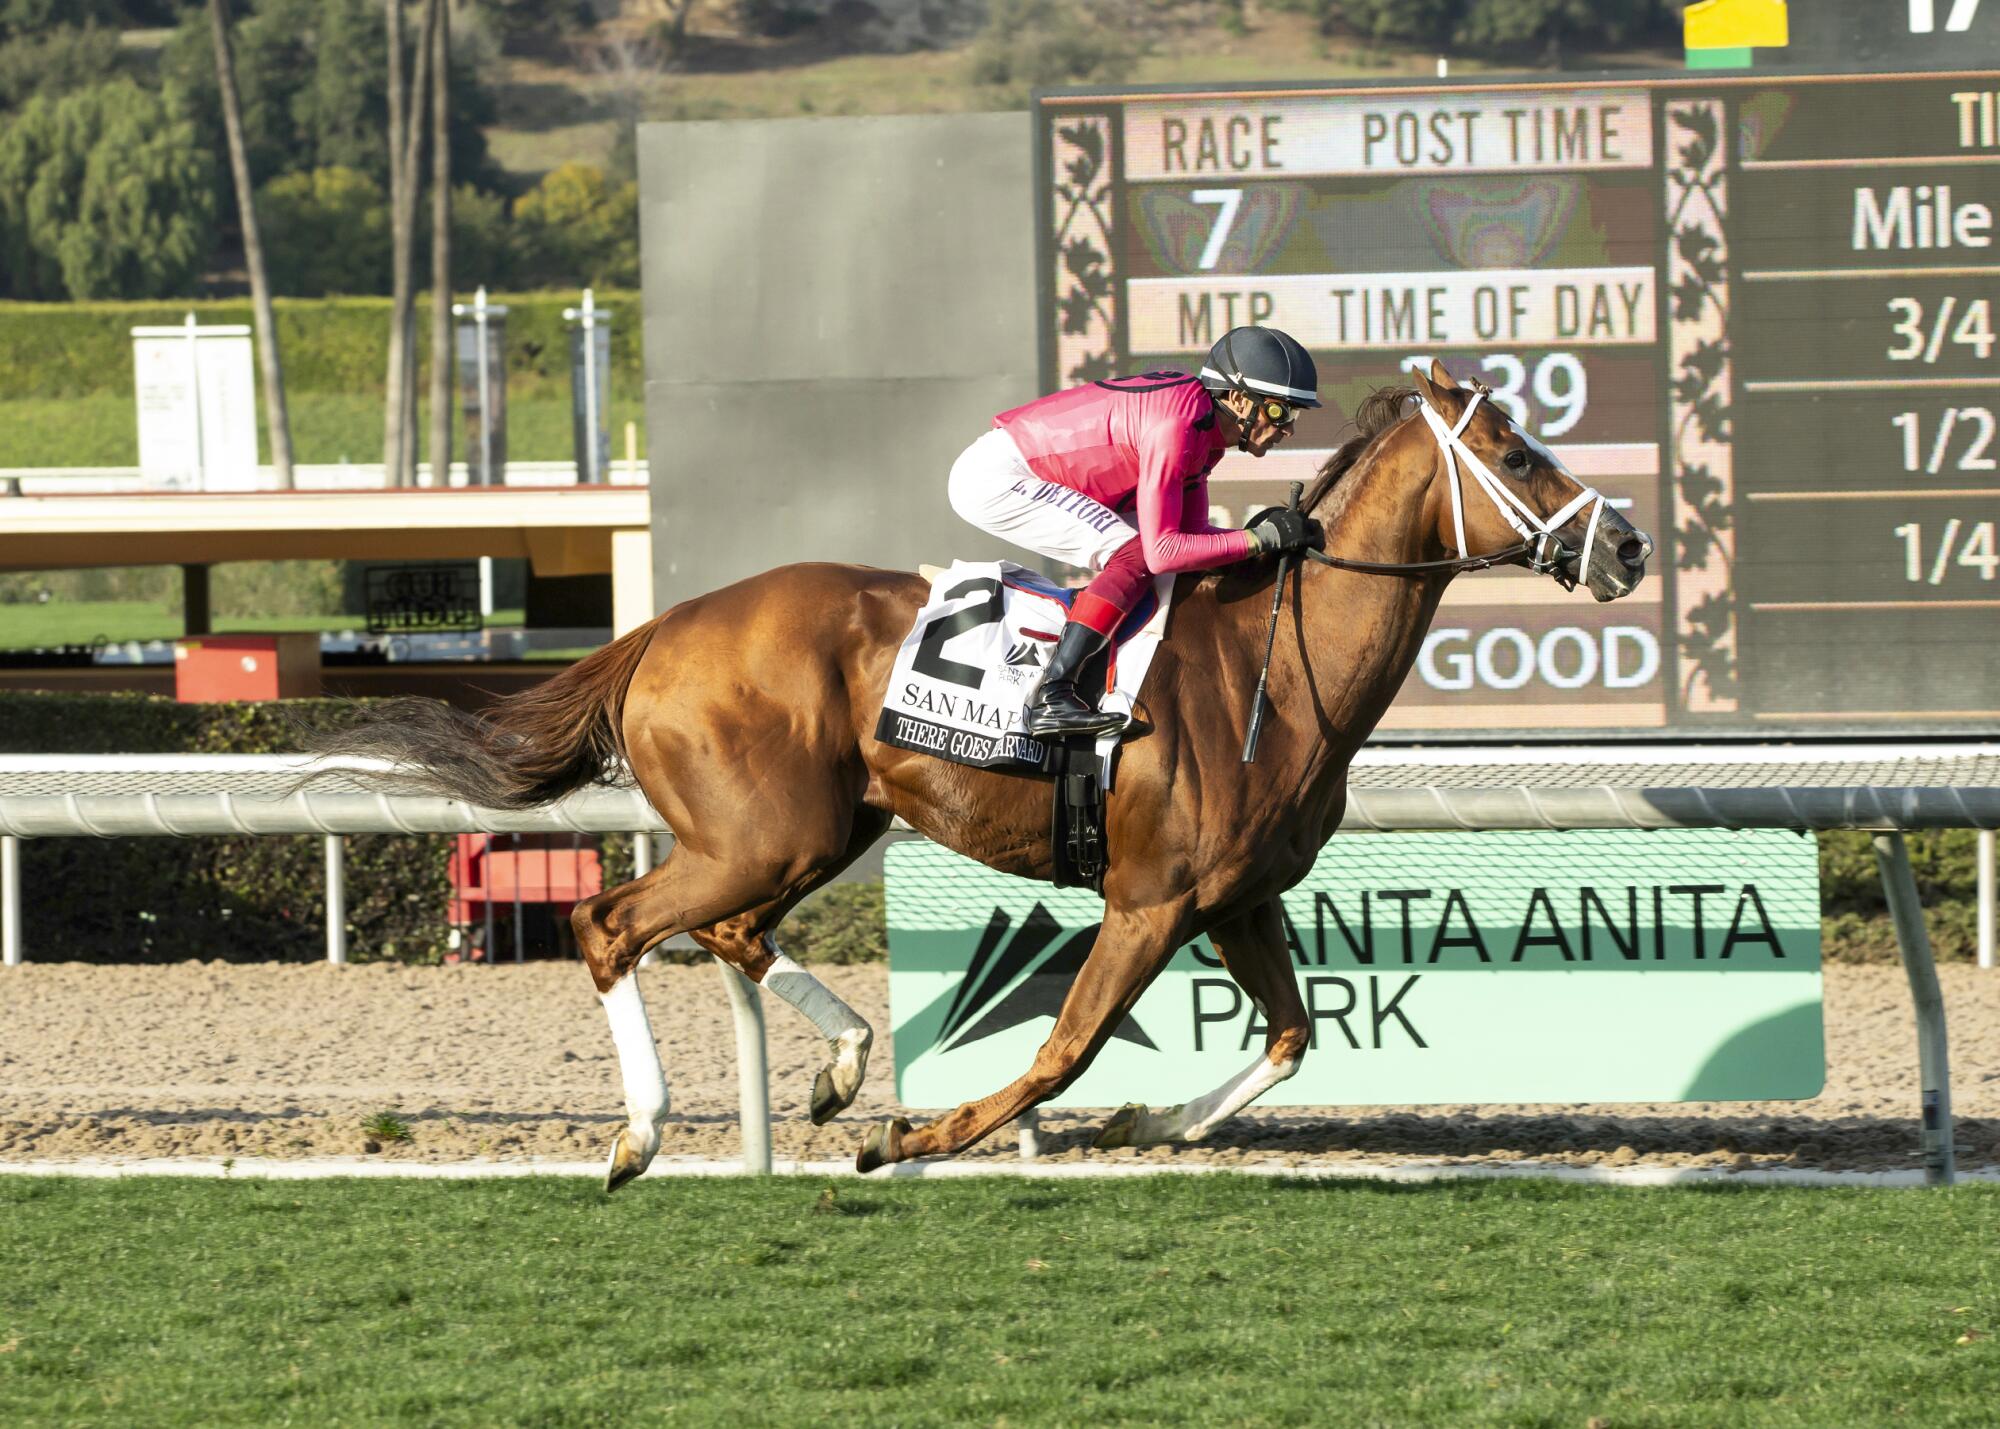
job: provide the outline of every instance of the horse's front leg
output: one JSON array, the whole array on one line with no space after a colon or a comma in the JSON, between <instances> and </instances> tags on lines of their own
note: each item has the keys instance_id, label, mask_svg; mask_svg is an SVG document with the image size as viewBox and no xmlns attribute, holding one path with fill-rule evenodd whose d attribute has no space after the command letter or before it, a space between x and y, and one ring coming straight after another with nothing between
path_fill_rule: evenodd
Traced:
<instances>
[{"instance_id":1,"label":"horse's front leg","mask_svg":"<svg viewBox=\"0 0 2000 1429\"><path fill-rule=\"evenodd\" d=\"M1220 921L1210 929L1210 936L1228 971L1258 1006L1269 1027L1265 1053L1247 1069L1212 1092L1183 1105L1155 1111L1134 1102L1115 1113L1093 1143L1100 1148L1202 1140L1220 1123L1296 1072L1310 1040L1310 1026L1293 974L1278 901L1274 898L1237 917Z\"/></svg>"},{"instance_id":2,"label":"horse's front leg","mask_svg":"<svg viewBox=\"0 0 2000 1429\"><path fill-rule=\"evenodd\" d=\"M865 1172L893 1162L961 1151L1075 1081L1174 952L1186 932L1187 903L1134 911L1108 908L1096 940L1066 997L1054 1028L1025 1075L991 1096L964 1105L919 1129L900 1117L873 1128L856 1159L857 1170Z\"/></svg>"}]
</instances>

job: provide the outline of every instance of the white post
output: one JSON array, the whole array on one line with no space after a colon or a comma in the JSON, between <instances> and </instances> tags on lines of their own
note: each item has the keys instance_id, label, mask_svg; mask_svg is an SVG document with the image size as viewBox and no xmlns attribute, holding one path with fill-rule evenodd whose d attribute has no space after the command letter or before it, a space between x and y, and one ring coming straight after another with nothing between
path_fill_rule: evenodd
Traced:
<instances>
[{"instance_id":1,"label":"white post","mask_svg":"<svg viewBox=\"0 0 2000 1429\"><path fill-rule=\"evenodd\" d=\"M580 322L583 338L585 398L586 453L579 465L578 480L580 484L596 484L606 480L606 474L599 469L598 430L598 399L594 335L597 324L597 310L595 306L593 289L587 288L583 291L581 308L564 309L565 320Z\"/></svg>"},{"instance_id":2,"label":"white post","mask_svg":"<svg viewBox=\"0 0 2000 1429\"><path fill-rule=\"evenodd\" d=\"M524 962L524 920L523 913L521 835L517 830L511 836L512 842L513 927L514 961L518 964Z\"/></svg>"},{"instance_id":3,"label":"white post","mask_svg":"<svg viewBox=\"0 0 2000 1429\"><path fill-rule=\"evenodd\" d=\"M1920 1084L1920 1142L1927 1185L1953 1185L1955 1173L1954 1127L1951 1103L1946 1015L1918 889L1914 880L1902 832L1875 833L1873 841L1886 898L1898 938L1899 950L1912 994L1918 1033Z\"/></svg>"},{"instance_id":4,"label":"white post","mask_svg":"<svg viewBox=\"0 0 2000 1429\"><path fill-rule=\"evenodd\" d=\"M1019 1154L1023 1161L1036 1160L1040 1156L1039 1119L1037 1108L1031 1107L1016 1119Z\"/></svg>"},{"instance_id":5,"label":"white post","mask_svg":"<svg viewBox=\"0 0 2000 1429\"><path fill-rule=\"evenodd\" d=\"M1979 831L1977 842L1978 934L1978 966L1984 969L1994 969L1996 962L1996 922L2000 922L2000 914L1996 914L1996 903L2000 903L2000 892L1996 892L1996 844L2000 839L1994 830Z\"/></svg>"},{"instance_id":6,"label":"white post","mask_svg":"<svg viewBox=\"0 0 2000 1429\"><path fill-rule=\"evenodd\" d=\"M21 966L23 959L21 924L20 851L18 836L0 834L0 965L10 967Z\"/></svg>"},{"instance_id":7,"label":"white post","mask_svg":"<svg viewBox=\"0 0 2000 1429\"><path fill-rule=\"evenodd\" d=\"M480 458L477 484L473 478L473 463L467 455L468 485L501 485L504 481L495 479L491 463L493 421L492 382L488 332L491 319L509 312L505 305L489 304L485 286L478 286L473 305L454 303L451 310L455 316L471 315L474 324L476 348L475 361L480 410ZM434 485L449 486L449 463L443 474L434 473ZM482 557L482 576L490 569L490 561ZM490 604L484 613L491 614Z\"/></svg>"},{"instance_id":8,"label":"white post","mask_svg":"<svg viewBox=\"0 0 2000 1429\"><path fill-rule=\"evenodd\" d=\"M772 1170L770 1119L764 1021L759 987L739 971L718 959L717 964L726 986L734 1011L744 1169L747 1175L769 1175Z\"/></svg>"},{"instance_id":9,"label":"white post","mask_svg":"<svg viewBox=\"0 0 2000 1429\"><path fill-rule=\"evenodd\" d=\"M633 863L632 876L635 881L650 872L654 866L652 835L648 832L635 832L633 836L632 853ZM647 951L642 957L639 964L640 968L650 968L656 964L657 947Z\"/></svg>"},{"instance_id":10,"label":"white post","mask_svg":"<svg viewBox=\"0 0 2000 1429\"><path fill-rule=\"evenodd\" d=\"M477 345L477 378L479 385L481 420L481 461L480 484L494 485L491 461L491 401L487 331L488 313L485 287L481 283L475 292L475 337Z\"/></svg>"},{"instance_id":11,"label":"white post","mask_svg":"<svg viewBox=\"0 0 2000 1429\"><path fill-rule=\"evenodd\" d=\"M347 964L347 948L345 928L344 843L340 835L326 835L324 839L326 880L326 936L327 958L330 965L341 966Z\"/></svg>"},{"instance_id":12,"label":"white post","mask_svg":"<svg viewBox=\"0 0 2000 1429\"><path fill-rule=\"evenodd\" d=\"M583 295L582 320L585 337L584 349L586 382L586 424L588 440L589 481L595 484L603 480L603 474L597 470L598 456L598 425L594 330L596 326L593 289L586 288Z\"/></svg>"},{"instance_id":13,"label":"white post","mask_svg":"<svg viewBox=\"0 0 2000 1429\"><path fill-rule=\"evenodd\" d=\"M186 314L185 329L188 341L189 387L195 438L195 490L206 490L206 449L201 397L201 382L199 366L199 330L196 315L191 311Z\"/></svg>"}]
</instances>

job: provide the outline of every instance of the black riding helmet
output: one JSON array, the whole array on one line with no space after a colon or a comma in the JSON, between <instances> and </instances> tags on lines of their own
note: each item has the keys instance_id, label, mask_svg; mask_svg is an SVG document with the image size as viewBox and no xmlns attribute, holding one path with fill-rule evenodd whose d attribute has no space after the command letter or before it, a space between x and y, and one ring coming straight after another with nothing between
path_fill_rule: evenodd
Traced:
<instances>
[{"instance_id":1,"label":"black riding helmet","mask_svg":"<svg viewBox=\"0 0 2000 1429\"><path fill-rule=\"evenodd\" d=\"M1274 397L1298 408L1319 408L1316 367L1308 352L1293 338L1276 328L1243 326L1229 330L1212 346L1199 377L1211 394L1241 389L1254 395Z\"/></svg>"}]
</instances>

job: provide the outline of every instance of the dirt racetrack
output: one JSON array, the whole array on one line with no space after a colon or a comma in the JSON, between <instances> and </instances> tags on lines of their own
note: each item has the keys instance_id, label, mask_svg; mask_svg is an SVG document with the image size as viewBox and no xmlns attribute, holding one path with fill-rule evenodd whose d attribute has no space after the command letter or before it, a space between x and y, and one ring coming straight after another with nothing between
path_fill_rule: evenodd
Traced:
<instances>
[{"instance_id":1,"label":"dirt racetrack","mask_svg":"<svg viewBox=\"0 0 2000 1429\"><path fill-rule=\"evenodd\" d=\"M596 1160L623 1118L616 1066L605 1023L578 963L468 968L192 964L159 967L32 964L0 973L0 1159L355 1155L433 1161L482 1157ZM1829 1073L1826 1091L1813 1102L1595 1106L1288 1109L1238 1118L1201 1146L1091 1153L1086 1145L1102 1114L1049 1113L1043 1126L1046 1156L1300 1163L1399 1159L1895 1169L1916 1166L1917 1055L1908 991L1899 967L1830 966L1826 973ZM725 1160L739 1155L733 1031L716 968L651 968L641 975L673 1091L663 1156ZM768 1012L775 1155L784 1160L850 1157L868 1121L895 1111L883 967L822 969L826 982L874 1023L879 1035L872 1079L848 1115L814 1129L803 1107L822 1050L805 1023L780 1005ZM1961 1168L2000 1165L2000 974L1958 964L1941 970L1949 1012ZM386 1110L410 1126L409 1142L370 1140L362 1123ZM1014 1155L1015 1137L1005 1130L969 1155Z\"/></svg>"}]
</instances>

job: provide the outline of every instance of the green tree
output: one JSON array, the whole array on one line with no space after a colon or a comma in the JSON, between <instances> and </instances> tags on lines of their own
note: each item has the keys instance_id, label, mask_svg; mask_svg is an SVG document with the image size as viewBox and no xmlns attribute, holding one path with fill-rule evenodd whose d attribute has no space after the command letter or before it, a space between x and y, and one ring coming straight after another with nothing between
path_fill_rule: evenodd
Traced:
<instances>
[{"instance_id":1,"label":"green tree","mask_svg":"<svg viewBox=\"0 0 2000 1429\"><path fill-rule=\"evenodd\" d=\"M37 95L53 99L115 77L120 67L118 40L114 31L94 26L83 27L61 26L42 34L27 34L0 43L0 112L16 109Z\"/></svg>"},{"instance_id":2,"label":"green tree","mask_svg":"<svg viewBox=\"0 0 2000 1429\"><path fill-rule=\"evenodd\" d=\"M10 296L38 300L163 297L184 291L209 256L214 238L217 182L214 159L197 145L195 128L177 92L153 93L121 78L55 100L33 99L0 134L0 276Z\"/></svg>"},{"instance_id":3,"label":"green tree","mask_svg":"<svg viewBox=\"0 0 2000 1429\"><path fill-rule=\"evenodd\" d=\"M260 189L257 201L274 291L285 296L314 297L332 294L356 295L381 293L388 282L389 220L384 193L368 175L345 167L333 166L281 176Z\"/></svg>"},{"instance_id":4,"label":"green tree","mask_svg":"<svg viewBox=\"0 0 2000 1429\"><path fill-rule=\"evenodd\" d=\"M473 7L497 34L505 50L510 53L545 52L557 48L578 33L591 27L599 17L592 0L476 0ZM678 2L684 9L687 0L666 0L669 8Z\"/></svg>"},{"instance_id":5,"label":"green tree","mask_svg":"<svg viewBox=\"0 0 2000 1429\"><path fill-rule=\"evenodd\" d=\"M549 173L538 187L515 202L514 214L522 268L519 277L528 285L636 287L639 279L637 185L613 185L597 167L572 161Z\"/></svg>"},{"instance_id":6,"label":"green tree","mask_svg":"<svg viewBox=\"0 0 2000 1429\"><path fill-rule=\"evenodd\" d=\"M246 143L253 182L260 188L283 173L338 166L365 173L386 191L389 183L387 148L386 32L382 0L247 0L248 12L233 30ZM484 129L496 120L494 103L470 57L451 65L451 170L460 180L492 188L500 177L486 149ZM204 143L219 151L223 134L209 32L199 9L190 11L162 56L162 75L186 88L201 124Z\"/></svg>"},{"instance_id":7,"label":"green tree","mask_svg":"<svg viewBox=\"0 0 2000 1429\"><path fill-rule=\"evenodd\" d=\"M42 35L64 25L101 25L110 29L171 25L177 20L181 0L0 0L0 37Z\"/></svg>"},{"instance_id":8,"label":"green tree","mask_svg":"<svg viewBox=\"0 0 2000 1429\"><path fill-rule=\"evenodd\" d=\"M29 37L46 34L63 25L116 25L122 17L119 0L0 0L0 38Z\"/></svg>"},{"instance_id":9,"label":"green tree","mask_svg":"<svg viewBox=\"0 0 2000 1429\"><path fill-rule=\"evenodd\" d=\"M1455 34L1455 42L1465 48L1540 50L1551 63L1559 61L1565 47L1600 41L1618 43L1637 34L1660 20L1660 7L1655 0L1466 0Z\"/></svg>"},{"instance_id":10,"label":"green tree","mask_svg":"<svg viewBox=\"0 0 2000 1429\"><path fill-rule=\"evenodd\" d=\"M1444 44L1462 17L1466 0L1320 0L1323 27L1329 30L1345 29L1372 40L1402 41L1415 44Z\"/></svg>"},{"instance_id":11,"label":"green tree","mask_svg":"<svg viewBox=\"0 0 2000 1429\"><path fill-rule=\"evenodd\" d=\"M1039 86L1120 80L1129 74L1144 51L1143 43L1118 24L1107 22L1089 8L1061 3L1057 0L992 0L986 24L969 51L970 77L977 83L1023 90Z\"/></svg>"},{"instance_id":12,"label":"green tree","mask_svg":"<svg viewBox=\"0 0 2000 1429\"><path fill-rule=\"evenodd\" d=\"M515 240L507 200L498 194L462 185L454 189L451 223L453 263L460 291L482 285L492 290L513 286L516 280Z\"/></svg>"}]
</instances>

